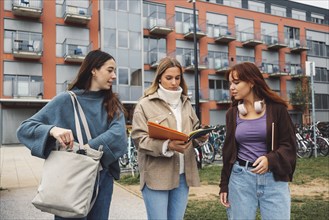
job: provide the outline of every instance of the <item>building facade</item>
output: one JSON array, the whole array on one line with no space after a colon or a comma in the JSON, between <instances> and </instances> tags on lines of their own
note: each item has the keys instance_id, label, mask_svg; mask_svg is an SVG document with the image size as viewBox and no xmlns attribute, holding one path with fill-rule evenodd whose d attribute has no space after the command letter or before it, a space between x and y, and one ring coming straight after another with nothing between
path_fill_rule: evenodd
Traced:
<instances>
[{"instance_id":1,"label":"building facade","mask_svg":"<svg viewBox=\"0 0 329 220\"><path fill-rule=\"evenodd\" d=\"M203 124L224 124L226 111L230 105L228 83L224 77L225 70L234 64L247 61L254 62L261 70L267 83L289 103L289 111L295 123L310 123L310 77L305 75L305 61L313 61L315 65L314 81L316 121L329 121L329 49L328 10L288 1L266 0L213 0L196 2L196 15L197 59L194 55L194 47L193 4L185 1L99 0L5 0L0 3L0 144L17 144L16 131L21 121L31 116L57 94L65 90L76 74L83 59L90 50L100 48L114 56L117 62L117 80L113 88L119 95L127 110L127 124L131 122L134 106L152 81L159 60L165 56L174 56L182 63L192 103L195 103L195 61L198 60L199 94L201 118Z\"/></svg>"}]
</instances>

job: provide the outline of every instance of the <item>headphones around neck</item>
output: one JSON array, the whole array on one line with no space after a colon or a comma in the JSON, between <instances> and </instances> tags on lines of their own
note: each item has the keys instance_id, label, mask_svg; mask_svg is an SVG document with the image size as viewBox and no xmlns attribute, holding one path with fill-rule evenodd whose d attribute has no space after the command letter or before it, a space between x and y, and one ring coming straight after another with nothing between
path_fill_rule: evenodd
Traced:
<instances>
[{"instance_id":1,"label":"headphones around neck","mask_svg":"<svg viewBox=\"0 0 329 220\"><path fill-rule=\"evenodd\" d=\"M264 100L259 100L261 101L255 101L254 103L254 107L257 114L260 114L262 112L264 103ZM237 107L238 107L238 110L241 115L247 115L248 112L242 101L240 101Z\"/></svg>"}]
</instances>

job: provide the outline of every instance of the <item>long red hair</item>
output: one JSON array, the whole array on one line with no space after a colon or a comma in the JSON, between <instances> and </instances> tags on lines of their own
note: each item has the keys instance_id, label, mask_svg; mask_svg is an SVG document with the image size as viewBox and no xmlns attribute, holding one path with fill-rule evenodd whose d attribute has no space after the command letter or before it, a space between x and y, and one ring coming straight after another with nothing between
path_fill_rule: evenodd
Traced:
<instances>
[{"instance_id":1,"label":"long red hair","mask_svg":"<svg viewBox=\"0 0 329 220\"><path fill-rule=\"evenodd\" d=\"M254 63L247 62L243 62L235 65L229 69L226 73L226 80L229 80L229 76L231 73L233 78L233 72L237 72L236 73L235 77L237 77L236 79L246 82L252 83L254 85L253 90L256 96L262 100L263 99L267 102L271 102L280 103L287 107L288 106L285 100L282 99L275 91L271 90L264 79L262 74L258 68ZM231 98L232 102L232 106L236 106L240 100L236 100L233 96Z\"/></svg>"}]
</instances>

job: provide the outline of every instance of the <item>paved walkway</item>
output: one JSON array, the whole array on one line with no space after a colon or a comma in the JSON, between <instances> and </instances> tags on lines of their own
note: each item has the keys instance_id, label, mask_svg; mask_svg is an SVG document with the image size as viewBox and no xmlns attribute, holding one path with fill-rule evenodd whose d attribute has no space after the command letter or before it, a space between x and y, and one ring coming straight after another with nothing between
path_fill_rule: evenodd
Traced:
<instances>
[{"instance_id":1,"label":"paved walkway","mask_svg":"<svg viewBox=\"0 0 329 220\"><path fill-rule=\"evenodd\" d=\"M43 159L38 158L31 156L29 149L21 145L8 145L0 147L0 220L14 220L22 219L26 220L31 219L53 219L53 215L39 211L31 204L31 200L34 198L41 176L43 163ZM143 199L128 191L123 187L117 183L114 185L114 189L110 212L110 219L120 219L124 220L129 219L146 219L146 213Z\"/></svg>"}]
</instances>

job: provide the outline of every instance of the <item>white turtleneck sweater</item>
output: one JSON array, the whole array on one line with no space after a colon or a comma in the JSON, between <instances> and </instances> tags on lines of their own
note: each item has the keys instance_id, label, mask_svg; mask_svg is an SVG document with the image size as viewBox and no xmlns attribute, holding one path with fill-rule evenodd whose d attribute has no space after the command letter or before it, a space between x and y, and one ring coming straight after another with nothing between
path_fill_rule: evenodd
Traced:
<instances>
[{"instance_id":1,"label":"white turtleneck sweater","mask_svg":"<svg viewBox=\"0 0 329 220\"><path fill-rule=\"evenodd\" d=\"M164 88L159 84L158 94L160 98L161 98L168 104L176 119L176 122L177 130L181 132L182 130L182 122L181 113L182 103L181 99L182 89L180 86L177 91L168 90ZM174 155L173 151L168 150L168 144L170 140L168 140L164 142L163 147L163 154L168 157L172 157ZM184 155L181 153L179 153L180 161L180 174L184 173Z\"/></svg>"}]
</instances>

